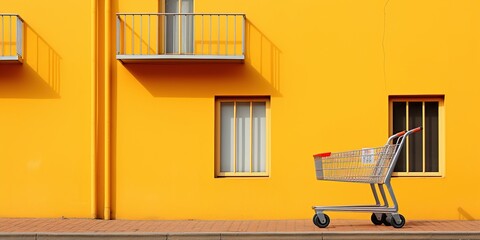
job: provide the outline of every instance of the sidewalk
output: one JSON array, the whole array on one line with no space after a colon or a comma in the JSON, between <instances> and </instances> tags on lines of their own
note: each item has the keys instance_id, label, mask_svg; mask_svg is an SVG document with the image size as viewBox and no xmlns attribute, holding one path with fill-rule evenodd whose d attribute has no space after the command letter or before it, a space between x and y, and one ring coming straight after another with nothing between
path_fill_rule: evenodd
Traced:
<instances>
[{"instance_id":1,"label":"sidewalk","mask_svg":"<svg viewBox=\"0 0 480 240\"><path fill-rule=\"evenodd\" d=\"M366 220L341 220L333 219L329 227L322 229L315 227L311 220L282 220L260 221L204 221L196 220L188 221L154 220L112 220L108 221L87 219L14 219L2 218L0 222L0 239L44 240L51 239L101 239L105 240L114 239L203 239L207 240L234 239L480 239L480 221L408 221L404 227L400 229L384 226L376 226Z\"/></svg>"}]
</instances>

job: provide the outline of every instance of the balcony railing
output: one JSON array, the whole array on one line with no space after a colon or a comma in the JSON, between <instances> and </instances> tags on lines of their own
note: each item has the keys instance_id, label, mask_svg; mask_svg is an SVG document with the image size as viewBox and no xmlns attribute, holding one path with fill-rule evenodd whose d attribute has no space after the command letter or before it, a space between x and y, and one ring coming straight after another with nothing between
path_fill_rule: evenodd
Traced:
<instances>
[{"instance_id":1,"label":"balcony railing","mask_svg":"<svg viewBox=\"0 0 480 240\"><path fill-rule=\"evenodd\" d=\"M0 13L0 62L7 62L14 61L21 62L23 54L23 34L24 24L22 18L18 14Z\"/></svg>"},{"instance_id":2,"label":"balcony railing","mask_svg":"<svg viewBox=\"0 0 480 240\"><path fill-rule=\"evenodd\" d=\"M245 57L245 14L215 13L122 13L118 13L116 21L116 39L117 59L124 61L153 60L234 60L243 61Z\"/></svg>"}]
</instances>

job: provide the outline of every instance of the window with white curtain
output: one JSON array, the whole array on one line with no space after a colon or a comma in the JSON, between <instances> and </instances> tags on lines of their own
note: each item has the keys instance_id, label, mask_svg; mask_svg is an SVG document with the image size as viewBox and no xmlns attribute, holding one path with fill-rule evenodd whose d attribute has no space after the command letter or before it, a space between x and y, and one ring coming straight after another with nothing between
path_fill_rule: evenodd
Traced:
<instances>
[{"instance_id":1,"label":"window with white curtain","mask_svg":"<svg viewBox=\"0 0 480 240\"><path fill-rule=\"evenodd\" d=\"M217 176L268 176L268 116L269 102L268 98L218 98L216 104L217 122L216 120L217 138L216 148L217 156Z\"/></svg>"},{"instance_id":2,"label":"window with white curtain","mask_svg":"<svg viewBox=\"0 0 480 240\"><path fill-rule=\"evenodd\" d=\"M189 54L193 53L193 37L194 15L188 15L189 13L193 13L193 0L164 0L164 5L165 13L172 13L176 15L167 15L165 18L165 41L166 53L175 54Z\"/></svg>"}]
</instances>

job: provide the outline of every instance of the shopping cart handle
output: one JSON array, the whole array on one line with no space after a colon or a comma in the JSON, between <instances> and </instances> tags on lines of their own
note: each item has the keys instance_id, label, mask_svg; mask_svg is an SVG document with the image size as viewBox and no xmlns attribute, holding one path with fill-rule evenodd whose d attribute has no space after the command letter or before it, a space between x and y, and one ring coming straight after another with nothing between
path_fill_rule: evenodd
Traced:
<instances>
[{"instance_id":1,"label":"shopping cart handle","mask_svg":"<svg viewBox=\"0 0 480 240\"><path fill-rule=\"evenodd\" d=\"M325 153L321 153L313 155L315 157L327 157L331 156L331 152L327 152Z\"/></svg>"},{"instance_id":2,"label":"shopping cart handle","mask_svg":"<svg viewBox=\"0 0 480 240\"><path fill-rule=\"evenodd\" d=\"M393 136L398 137L403 136L406 132L407 131L402 131L397 133Z\"/></svg>"},{"instance_id":3,"label":"shopping cart handle","mask_svg":"<svg viewBox=\"0 0 480 240\"><path fill-rule=\"evenodd\" d=\"M422 130L422 127L418 127L410 130L408 131L412 133L418 132Z\"/></svg>"}]
</instances>

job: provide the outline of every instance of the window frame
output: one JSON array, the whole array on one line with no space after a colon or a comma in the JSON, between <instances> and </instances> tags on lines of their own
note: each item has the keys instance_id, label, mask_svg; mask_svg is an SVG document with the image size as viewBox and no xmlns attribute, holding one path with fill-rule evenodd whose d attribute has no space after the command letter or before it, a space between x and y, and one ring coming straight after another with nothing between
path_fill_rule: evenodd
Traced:
<instances>
[{"instance_id":1,"label":"window frame","mask_svg":"<svg viewBox=\"0 0 480 240\"><path fill-rule=\"evenodd\" d=\"M215 177L270 177L270 155L270 145L271 141L270 134L270 97L216 97L215 100ZM249 102L247 103L260 102L265 103L265 111L266 125L265 134L266 138L265 155L265 172L252 172L252 167L250 167L250 172L235 172L236 164L236 159L234 159L234 172L221 172L221 157L220 153L221 141L221 102L234 102L234 109L236 109L236 104L239 102ZM235 148L234 150L236 153L236 144L234 144ZM236 134L236 129L234 132L234 137ZM254 120L251 116L250 121ZM236 140L236 136L232 139ZM252 128L252 124L250 130L250 132ZM250 164L252 161L250 158ZM252 113L252 108L250 110Z\"/></svg>"},{"instance_id":2,"label":"window frame","mask_svg":"<svg viewBox=\"0 0 480 240\"><path fill-rule=\"evenodd\" d=\"M409 163L408 159L409 139L407 138L404 146L406 153L406 172L393 172L391 176L398 177L443 177L445 174L445 109L445 103L444 96L389 96L389 136L393 135L393 102L406 102L406 122L407 130L417 126L408 126L408 102L422 102L422 127L425 127L425 102L438 102L438 172L425 172L425 151L423 151L422 163L423 167L422 172L409 172ZM422 148L425 149L425 134L422 134Z\"/></svg>"}]
</instances>

